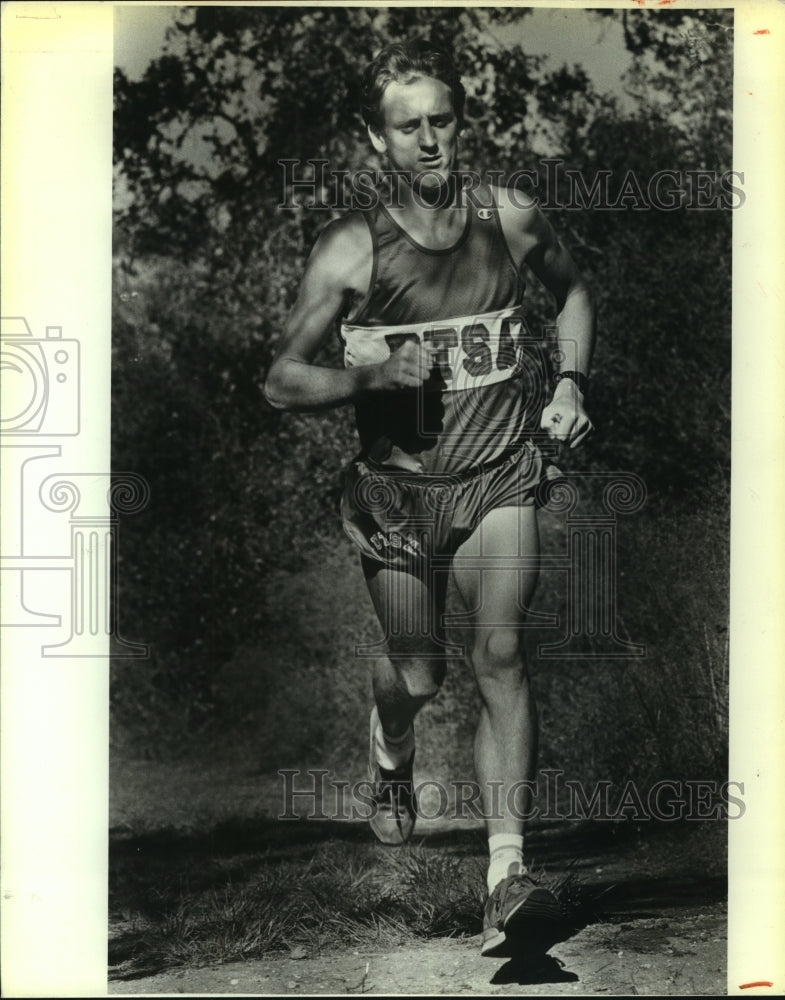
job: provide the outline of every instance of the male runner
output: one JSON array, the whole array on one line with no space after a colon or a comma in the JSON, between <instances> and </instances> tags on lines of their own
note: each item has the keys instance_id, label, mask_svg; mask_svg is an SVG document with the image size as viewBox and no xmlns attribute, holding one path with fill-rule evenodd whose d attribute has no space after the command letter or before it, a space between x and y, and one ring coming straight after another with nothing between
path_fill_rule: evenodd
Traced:
<instances>
[{"instance_id":1,"label":"male runner","mask_svg":"<svg viewBox=\"0 0 785 1000\"><path fill-rule=\"evenodd\" d=\"M362 110L373 147L397 174L370 211L354 211L327 226L317 241L266 383L267 397L275 407L310 410L354 403L362 451L349 470L343 502L344 528L360 549L365 579L386 637L387 652L374 665L369 762L378 805L370 824L381 842L400 845L411 837L417 809L413 788L414 716L442 685L448 649L442 629L447 572L450 568L470 620L473 642L469 656L482 699L475 743L475 769L482 791L490 850L482 954L509 955L530 919L558 917L556 897L530 877L524 864L521 802L507 791L534 779L537 721L522 646L521 627L536 584L539 545L534 498L543 474L542 456L531 438L543 427L551 438L575 446L593 429L582 403L595 334L591 297L574 264L534 202L522 204L520 194L483 184L468 196L455 180L457 141L463 122L464 89L449 57L423 40L390 45L368 66ZM520 310L524 264L552 291L558 306L558 341L564 359L550 403L544 406L547 378L541 348L525 336ZM323 368L313 361L337 320L346 349L344 369Z\"/></svg>"}]
</instances>

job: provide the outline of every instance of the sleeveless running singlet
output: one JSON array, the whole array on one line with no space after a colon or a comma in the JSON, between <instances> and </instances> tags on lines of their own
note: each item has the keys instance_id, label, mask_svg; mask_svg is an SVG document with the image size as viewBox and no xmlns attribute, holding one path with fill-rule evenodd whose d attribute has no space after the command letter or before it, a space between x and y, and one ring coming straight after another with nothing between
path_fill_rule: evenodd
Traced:
<instances>
[{"instance_id":1,"label":"sleeveless running singlet","mask_svg":"<svg viewBox=\"0 0 785 1000\"><path fill-rule=\"evenodd\" d=\"M354 404L363 457L372 466L426 475L473 472L516 451L537 430L545 383L544 351L526 330L521 308L523 284L508 247L490 188L478 188L475 199L468 198L465 229L453 247L438 251L421 246L394 220L382 203L364 214L373 239L373 272L368 294L355 311L340 323L346 367L383 362L407 340L420 341L430 351L432 366L429 380L419 389L369 393Z\"/></svg>"}]
</instances>

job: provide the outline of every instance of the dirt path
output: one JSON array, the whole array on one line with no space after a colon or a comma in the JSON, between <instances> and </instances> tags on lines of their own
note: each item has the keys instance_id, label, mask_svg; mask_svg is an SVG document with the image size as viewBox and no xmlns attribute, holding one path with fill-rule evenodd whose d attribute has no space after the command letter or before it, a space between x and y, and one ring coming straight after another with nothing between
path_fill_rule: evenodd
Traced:
<instances>
[{"instance_id":1,"label":"dirt path","mask_svg":"<svg viewBox=\"0 0 785 1000\"><path fill-rule=\"evenodd\" d=\"M478 938L445 939L414 947L406 947L387 952L359 951L294 959L280 957L192 970L180 970L133 981L110 983L112 994L200 993L253 994L326 994L359 993L518 995L552 996L592 994L717 995L726 994L725 961L726 947L725 912L719 903L699 911L618 923L600 923L585 928L573 937L553 947L546 956L516 966L512 961L481 959Z\"/></svg>"}]
</instances>

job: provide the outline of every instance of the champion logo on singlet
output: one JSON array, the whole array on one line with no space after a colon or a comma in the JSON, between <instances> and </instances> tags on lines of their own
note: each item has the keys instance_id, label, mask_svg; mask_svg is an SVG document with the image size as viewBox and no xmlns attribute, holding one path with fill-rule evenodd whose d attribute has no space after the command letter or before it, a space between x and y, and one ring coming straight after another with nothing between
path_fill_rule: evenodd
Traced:
<instances>
[{"instance_id":1,"label":"champion logo on singlet","mask_svg":"<svg viewBox=\"0 0 785 1000\"><path fill-rule=\"evenodd\" d=\"M445 390L457 391L482 387L503 381L520 374L524 341L532 341L518 309L514 308L472 316L450 318L437 322L381 327L365 327L342 324L341 333L344 343L344 363L347 368L384 362L407 341L423 344L430 353L432 368L437 368Z\"/></svg>"}]
</instances>

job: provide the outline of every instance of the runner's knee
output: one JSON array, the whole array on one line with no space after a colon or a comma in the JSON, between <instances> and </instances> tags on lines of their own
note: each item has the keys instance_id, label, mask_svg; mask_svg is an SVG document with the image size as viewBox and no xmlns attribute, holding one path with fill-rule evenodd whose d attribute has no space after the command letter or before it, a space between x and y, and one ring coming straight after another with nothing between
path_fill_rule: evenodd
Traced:
<instances>
[{"instance_id":1,"label":"runner's knee","mask_svg":"<svg viewBox=\"0 0 785 1000\"><path fill-rule=\"evenodd\" d=\"M434 697L438 692L443 682L446 670L446 666L443 661L413 659L400 662L397 665L401 679L411 697L420 700L426 701Z\"/></svg>"},{"instance_id":2,"label":"runner's knee","mask_svg":"<svg viewBox=\"0 0 785 1000\"><path fill-rule=\"evenodd\" d=\"M525 674L525 668L520 629L512 627L497 627L483 631L479 635L472 654L472 661L481 690L484 681L519 681Z\"/></svg>"}]
</instances>

